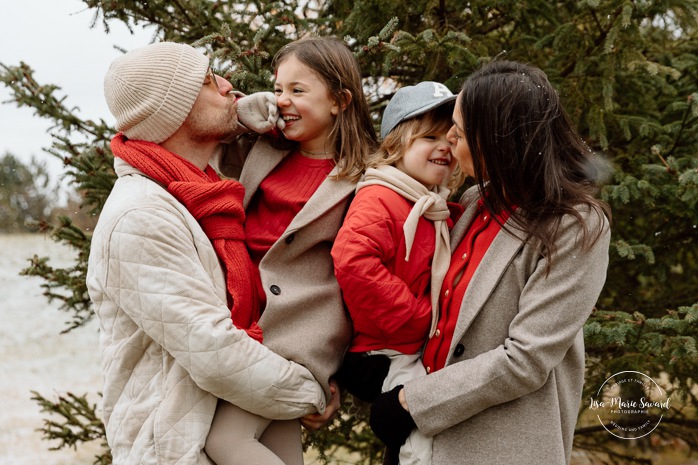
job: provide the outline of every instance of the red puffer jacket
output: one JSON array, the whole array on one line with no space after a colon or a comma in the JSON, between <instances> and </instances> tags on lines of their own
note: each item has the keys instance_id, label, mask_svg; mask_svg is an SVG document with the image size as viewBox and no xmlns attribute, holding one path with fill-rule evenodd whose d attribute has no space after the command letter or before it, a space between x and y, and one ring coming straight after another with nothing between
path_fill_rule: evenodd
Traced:
<instances>
[{"instance_id":1,"label":"red puffer jacket","mask_svg":"<svg viewBox=\"0 0 698 465\"><path fill-rule=\"evenodd\" d=\"M435 247L435 229L432 222L421 216L409 260L405 261L406 248L403 229L404 222L414 204L392 190L382 186L374 185L360 189L351 204L343 225L338 234L332 250L336 276L354 325L354 333L350 352L384 349L394 349L406 354L413 354L420 350L426 340L431 322L430 283L431 263Z\"/></svg>"}]
</instances>

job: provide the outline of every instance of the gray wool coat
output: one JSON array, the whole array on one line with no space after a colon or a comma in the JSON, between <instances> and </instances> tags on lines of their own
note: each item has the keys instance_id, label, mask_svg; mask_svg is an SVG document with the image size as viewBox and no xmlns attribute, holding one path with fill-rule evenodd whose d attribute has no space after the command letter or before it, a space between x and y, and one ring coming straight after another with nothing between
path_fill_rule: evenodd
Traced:
<instances>
[{"instance_id":1,"label":"gray wool coat","mask_svg":"<svg viewBox=\"0 0 698 465\"><path fill-rule=\"evenodd\" d=\"M334 274L334 268L330 251L353 196L356 184L345 179L339 180L331 179L337 171L336 167L323 182L260 262L261 279L266 293L267 304L259 322L264 334L264 345L283 357L301 364L310 370L323 387L328 399L331 398L328 381L338 368L351 339L351 323L343 303L340 289ZM234 144L225 146L212 160L212 166L225 176L238 179L245 187L244 205L247 209L260 184L290 151L273 148L264 137L250 140L243 137Z\"/></svg>"},{"instance_id":2,"label":"gray wool coat","mask_svg":"<svg viewBox=\"0 0 698 465\"><path fill-rule=\"evenodd\" d=\"M570 215L563 218L557 242L558 250L549 275L545 276L545 263L532 240L528 242L501 230L492 243L475 273L464 296L446 365L443 369L407 383L405 393L410 412L421 432L433 438L433 465L484 465L488 464L547 465L563 465L569 463L584 378L584 347L582 327L594 307L605 281L610 233L607 219L597 213L579 209L592 231L603 228L603 234L590 250L581 250L581 226ZM451 244L453 251L464 236L476 212L479 195L475 186L467 191L460 200L467 210L452 231Z\"/></svg>"}]
</instances>

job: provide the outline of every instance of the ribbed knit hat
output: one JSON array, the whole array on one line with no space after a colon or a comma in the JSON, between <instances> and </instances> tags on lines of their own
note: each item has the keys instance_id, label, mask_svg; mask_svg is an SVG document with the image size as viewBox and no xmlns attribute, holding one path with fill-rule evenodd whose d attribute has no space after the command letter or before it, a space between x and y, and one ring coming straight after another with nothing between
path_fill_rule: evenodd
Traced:
<instances>
[{"instance_id":1,"label":"ribbed knit hat","mask_svg":"<svg viewBox=\"0 0 698 465\"><path fill-rule=\"evenodd\" d=\"M425 81L413 86L406 86L399 89L391 99L385 109L383 114L380 134L383 140L399 123L425 113L446 103L450 103L454 102L457 96L452 93L446 86L440 83L431 81Z\"/></svg>"},{"instance_id":2,"label":"ribbed knit hat","mask_svg":"<svg viewBox=\"0 0 698 465\"><path fill-rule=\"evenodd\" d=\"M189 45L170 42L161 42L131 51L113 61L104 79L104 93L109 109L116 119L116 129L124 133L127 138L160 143L170 137L184 122L201 90L209 64L207 57Z\"/></svg>"}]
</instances>

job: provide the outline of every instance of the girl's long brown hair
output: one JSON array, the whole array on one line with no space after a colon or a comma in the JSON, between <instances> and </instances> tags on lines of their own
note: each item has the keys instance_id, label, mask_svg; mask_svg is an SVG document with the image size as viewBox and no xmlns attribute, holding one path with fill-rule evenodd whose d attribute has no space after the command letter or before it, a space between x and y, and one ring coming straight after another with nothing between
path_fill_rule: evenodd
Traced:
<instances>
[{"instance_id":1,"label":"girl's long brown hair","mask_svg":"<svg viewBox=\"0 0 698 465\"><path fill-rule=\"evenodd\" d=\"M494 215L505 210L525 234L540 241L543 255L547 258L548 268L556 251L555 242L563 215L574 215L583 226L583 244L589 247L603 234L603 214L610 218L610 207L594 197L598 190L599 168L594 155L575 130L556 93L543 71L530 65L507 61L493 61L473 73L464 84L460 101L465 135L472 155L475 177L487 209ZM585 205L600 217L599 230L591 231L577 208Z\"/></svg>"},{"instance_id":2,"label":"girl's long brown hair","mask_svg":"<svg viewBox=\"0 0 698 465\"><path fill-rule=\"evenodd\" d=\"M339 168L337 179L348 178L356 183L365 169L365 164L369 154L377 147L377 139L371 120L368 105L363 91L360 67L349 47L342 40L332 37L309 36L287 44L273 58L273 67L275 71L286 58L294 56L302 63L314 71L325 83L339 110L330 134L336 151L335 162ZM345 105L347 91L351 96L350 102Z\"/></svg>"}]
</instances>

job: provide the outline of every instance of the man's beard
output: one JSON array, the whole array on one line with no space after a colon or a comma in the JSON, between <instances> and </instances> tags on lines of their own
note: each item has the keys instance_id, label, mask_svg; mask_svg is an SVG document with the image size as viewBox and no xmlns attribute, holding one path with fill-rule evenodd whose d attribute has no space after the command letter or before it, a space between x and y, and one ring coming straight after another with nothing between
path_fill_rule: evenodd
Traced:
<instances>
[{"instance_id":1,"label":"man's beard","mask_svg":"<svg viewBox=\"0 0 698 465\"><path fill-rule=\"evenodd\" d=\"M230 96L231 101L228 112L224 115L220 113L216 115L209 113L190 114L187 119L190 130L190 137L197 142L223 141L236 132L239 125L237 114L237 105L235 104L234 97Z\"/></svg>"}]
</instances>

